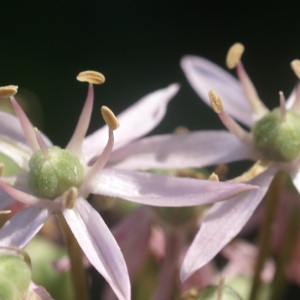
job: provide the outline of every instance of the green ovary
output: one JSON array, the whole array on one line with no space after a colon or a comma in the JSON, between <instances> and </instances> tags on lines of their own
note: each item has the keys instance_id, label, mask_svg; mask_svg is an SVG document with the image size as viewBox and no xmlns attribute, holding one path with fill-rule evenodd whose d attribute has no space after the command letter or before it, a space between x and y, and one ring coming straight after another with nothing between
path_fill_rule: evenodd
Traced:
<instances>
[{"instance_id":1,"label":"green ovary","mask_svg":"<svg viewBox=\"0 0 300 300\"><path fill-rule=\"evenodd\" d=\"M300 115L292 111L287 111L284 119L282 118L280 108L275 108L274 110L263 117L255 123L252 129L253 136L255 145L257 149L261 153L263 158L269 160L280 162L290 162L297 158L300 154Z\"/></svg>"},{"instance_id":2,"label":"green ovary","mask_svg":"<svg viewBox=\"0 0 300 300\"><path fill-rule=\"evenodd\" d=\"M61 195L71 187L75 187L79 188L83 181L84 175L84 169L78 157L69 151L55 146L48 148L48 155L46 156L39 150L34 153L29 162L29 186L34 194L37 196L50 199L54 199Z\"/></svg>"}]
</instances>

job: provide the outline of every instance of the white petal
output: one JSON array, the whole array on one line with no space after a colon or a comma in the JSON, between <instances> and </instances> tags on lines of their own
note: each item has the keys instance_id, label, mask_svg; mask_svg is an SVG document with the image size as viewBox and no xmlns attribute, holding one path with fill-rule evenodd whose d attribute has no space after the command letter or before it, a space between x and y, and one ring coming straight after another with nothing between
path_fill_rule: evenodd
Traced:
<instances>
[{"instance_id":1,"label":"white petal","mask_svg":"<svg viewBox=\"0 0 300 300\"><path fill-rule=\"evenodd\" d=\"M160 135L143 138L121 148L113 152L109 161L109 165L119 169L152 169L202 167L222 163L226 163L250 158L250 154L245 146L233 135L226 131L214 131L202 131L177 134Z\"/></svg>"},{"instance_id":2,"label":"white petal","mask_svg":"<svg viewBox=\"0 0 300 300\"><path fill-rule=\"evenodd\" d=\"M184 281L196 271L207 263L230 241L235 237L249 219L258 205L262 200L267 191L276 171L275 169L271 168L269 169L252 180L249 183L259 186L260 188L256 190L249 191L241 195L236 196L229 200L213 205L208 214L194 240L188 250L182 266L180 276L182 281Z\"/></svg>"},{"instance_id":3,"label":"white petal","mask_svg":"<svg viewBox=\"0 0 300 300\"><path fill-rule=\"evenodd\" d=\"M148 133L156 127L165 115L168 102L172 99L179 89L179 84L172 84L166 88L159 90L147 95L117 116L120 126L115 132L115 142L114 149L117 149L126 144ZM107 127L105 126L85 138L83 145L83 152L87 161L100 154L104 148L107 137Z\"/></svg>"},{"instance_id":4,"label":"white petal","mask_svg":"<svg viewBox=\"0 0 300 300\"><path fill-rule=\"evenodd\" d=\"M240 82L234 77L224 70L215 64L204 58L196 56L189 55L182 58L181 62L181 66L190 84L203 101L205 101L210 107L210 101L207 93L211 90L215 90L223 101L224 109L227 113L240 122L250 127L253 124L251 108L241 86Z\"/></svg>"},{"instance_id":5,"label":"white petal","mask_svg":"<svg viewBox=\"0 0 300 300\"><path fill-rule=\"evenodd\" d=\"M65 218L80 246L91 263L107 281L115 292L119 299L130 300L130 285L128 271L122 254L119 247L107 226L97 211L94 210L84 198L78 198L74 209L63 209L62 212Z\"/></svg>"},{"instance_id":6,"label":"white petal","mask_svg":"<svg viewBox=\"0 0 300 300\"><path fill-rule=\"evenodd\" d=\"M174 207L202 205L224 200L249 189L256 188L250 185L236 184L189 178L172 177L148 173L134 172L126 170L108 169L103 169L96 177L91 184L91 193L100 194L121 198L138 203L157 206Z\"/></svg>"},{"instance_id":7,"label":"white petal","mask_svg":"<svg viewBox=\"0 0 300 300\"><path fill-rule=\"evenodd\" d=\"M0 230L0 246L12 246L20 248L24 248L27 244L37 233L51 214L51 211L48 209L40 209L32 206L22 211L15 215L9 220L8 220Z\"/></svg>"}]
</instances>

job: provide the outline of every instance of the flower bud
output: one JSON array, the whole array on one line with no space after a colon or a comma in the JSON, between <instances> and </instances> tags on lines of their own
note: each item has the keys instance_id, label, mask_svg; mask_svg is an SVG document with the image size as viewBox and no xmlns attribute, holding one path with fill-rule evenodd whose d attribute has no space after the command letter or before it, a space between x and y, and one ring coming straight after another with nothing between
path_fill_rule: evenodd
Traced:
<instances>
[{"instance_id":1,"label":"flower bud","mask_svg":"<svg viewBox=\"0 0 300 300\"><path fill-rule=\"evenodd\" d=\"M253 125L252 130L254 143L258 151L260 151L263 158L269 160L280 162L289 162L295 160L300 154L300 115L292 111L288 110L283 118L279 107L274 109L274 110L264 116Z\"/></svg>"},{"instance_id":2,"label":"flower bud","mask_svg":"<svg viewBox=\"0 0 300 300\"><path fill-rule=\"evenodd\" d=\"M22 256L15 254L7 252L8 253L0 253L0 299L26 299L24 297L27 293L31 280L31 272L30 268Z\"/></svg>"},{"instance_id":3,"label":"flower bud","mask_svg":"<svg viewBox=\"0 0 300 300\"><path fill-rule=\"evenodd\" d=\"M29 162L29 185L33 193L37 196L50 199L54 199L61 195L71 187L75 187L79 188L83 181L84 173L84 169L78 157L70 151L55 146L48 148L48 155L46 155L39 150L34 153Z\"/></svg>"}]
</instances>

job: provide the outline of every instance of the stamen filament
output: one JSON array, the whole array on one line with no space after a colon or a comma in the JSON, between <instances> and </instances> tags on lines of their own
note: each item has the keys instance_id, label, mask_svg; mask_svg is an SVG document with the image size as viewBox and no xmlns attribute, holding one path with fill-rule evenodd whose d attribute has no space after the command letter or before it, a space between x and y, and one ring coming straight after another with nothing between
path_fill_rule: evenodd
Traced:
<instances>
[{"instance_id":1,"label":"stamen filament","mask_svg":"<svg viewBox=\"0 0 300 300\"><path fill-rule=\"evenodd\" d=\"M83 108L81 114L74 132L66 148L67 149L74 153L78 155L82 155L82 144L88 128L90 121L93 107L94 99L94 93L93 84L89 83L88 91L85 103Z\"/></svg>"},{"instance_id":2,"label":"stamen filament","mask_svg":"<svg viewBox=\"0 0 300 300\"><path fill-rule=\"evenodd\" d=\"M297 84L294 92L295 94L295 99L291 107L290 108L290 109L295 111L300 114L300 82L297 83L299 84Z\"/></svg>"},{"instance_id":3,"label":"stamen filament","mask_svg":"<svg viewBox=\"0 0 300 300\"><path fill-rule=\"evenodd\" d=\"M68 209L73 209L76 203L78 196L78 189L75 187L71 187L70 189L65 192L64 197L62 202L64 206Z\"/></svg>"},{"instance_id":4,"label":"stamen filament","mask_svg":"<svg viewBox=\"0 0 300 300\"><path fill-rule=\"evenodd\" d=\"M4 170L4 164L2 163L0 163L0 177L2 177Z\"/></svg>"},{"instance_id":5,"label":"stamen filament","mask_svg":"<svg viewBox=\"0 0 300 300\"><path fill-rule=\"evenodd\" d=\"M280 102L280 109L281 117L282 121L284 121L286 117L286 103L284 95L282 91L279 92Z\"/></svg>"},{"instance_id":6,"label":"stamen filament","mask_svg":"<svg viewBox=\"0 0 300 300\"><path fill-rule=\"evenodd\" d=\"M218 115L220 119L226 128L232 133L241 141L245 144L252 147L253 149L253 143L251 134L243 129L240 125L223 110L223 104L220 98L216 92L214 91L210 91L209 94L209 98L211 102L211 104L214 110Z\"/></svg>"},{"instance_id":7,"label":"stamen filament","mask_svg":"<svg viewBox=\"0 0 300 300\"><path fill-rule=\"evenodd\" d=\"M45 158L49 155L48 149L41 135L41 134L37 128L35 127L34 129L36 136L37 141L41 151L42 151L43 154Z\"/></svg>"},{"instance_id":8,"label":"stamen filament","mask_svg":"<svg viewBox=\"0 0 300 300\"><path fill-rule=\"evenodd\" d=\"M40 149L33 126L20 106L13 96L11 96L10 99L14 109L20 122L26 139L33 152L34 152Z\"/></svg>"}]
</instances>

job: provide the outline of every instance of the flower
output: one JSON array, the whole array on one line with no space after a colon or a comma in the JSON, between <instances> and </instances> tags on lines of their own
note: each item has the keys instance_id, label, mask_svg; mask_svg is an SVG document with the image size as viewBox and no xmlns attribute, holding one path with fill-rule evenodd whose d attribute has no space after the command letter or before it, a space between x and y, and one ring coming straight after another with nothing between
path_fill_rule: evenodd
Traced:
<instances>
[{"instance_id":1,"label":"flower","mask_svg":"<svg viewBox=\"0 0 300 300\"><path fill-rule=\"evenodd\" d=\"M255 88L247 74L240 59L244 49L243 45L237 43L230 48L227 57L227 67L232 68L236 67L239 81L216 65L204 58L190 55L182 58L181 66L189 82L196 92L206 103L210 103L216 113L230 132L224 145L224 131L215 131L207 134L202 141L208 149L213 149L213 153L209 154L206 149L200 150L198 155L202 157L209 156L208 163L213 164L232 162L247 159L256 161L255 165L248 171L233 181L239 182L245 182L258 185L260 189L236 196L229 200L214 204L208 214L187 253L181 272L181 279L184 280L214 257L242 228L251 216L258 205L262 200L275 174L280 170L287 172L290 176L296 188L300 193L300 137L299 133L300 111L300 82L285 103L283 92L280 92L280 107L270 112L260 100ZM299 61L295 60L291 64L295 73L299 77ZM231 116L245 125L251 128L251 132L245 131Z\"/></svg>"},{"instance_id":2,"label":"flower","mask_svg":"<svg viewBox=\"0 0 300 300\"><path fill-rule=\"evenodd\" d=\"M144 204L164 206L190 206L223 200L246 190L256 188L248 185L194 180L186 178L174 178L127 170L117 169L118 164L108 161L114 145L114 131L118 126L118 120L122 122L122 126L117 136L116 149L121 150L123 146L149 131L162 119L168 102L178 89L176 84L148 95L123 113L117 119L107 107L102 107L101 111L108 126L108 140L103 148L106 127L85 138L90 119L93 105L93 83L100 83L104 81L103 75L93 71L79 73L77 80L89 82L88 95L76 128L66 148L61 149L52 145L48 139L34 128L12 95L16 92L16 87L12 86L0 88L0 95L9 95L18 119L1 111L1 134L0 151L15 161L21 169L20 175L5 177L0 181L2 206L6 207L14 198L30 207L12 217L0 230L0 245L9 245L23 248L40 229L49 216L58 212L62 213L82 249L91 263L103 276L111 286L119 299L130 299L130 286L127 268L122 254L116 242L102 218L85 199L91 193L117 197ZM98 150L104 148L103 153ZM6 197L6 193L12 198Z\"/></svg>"}]
</instances>

